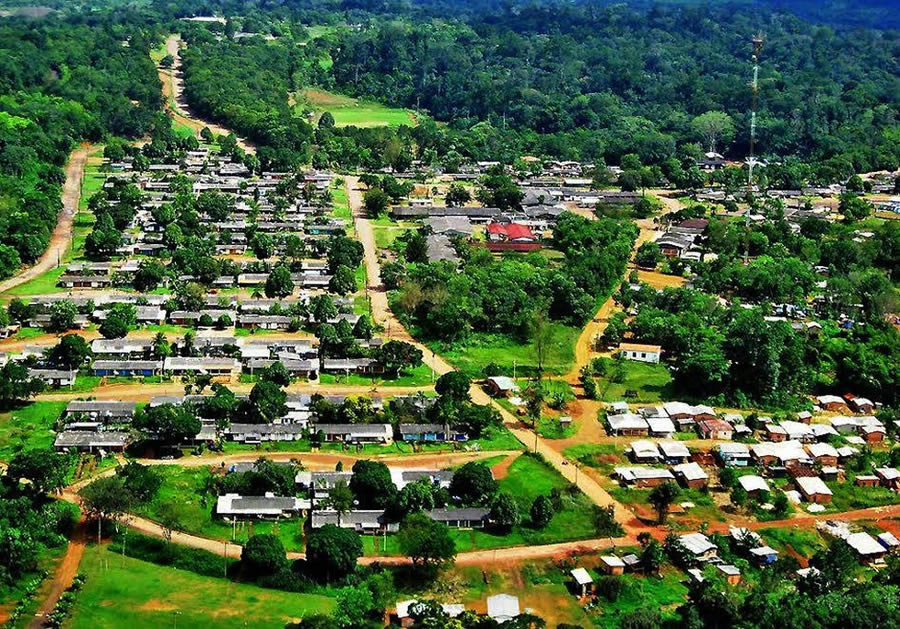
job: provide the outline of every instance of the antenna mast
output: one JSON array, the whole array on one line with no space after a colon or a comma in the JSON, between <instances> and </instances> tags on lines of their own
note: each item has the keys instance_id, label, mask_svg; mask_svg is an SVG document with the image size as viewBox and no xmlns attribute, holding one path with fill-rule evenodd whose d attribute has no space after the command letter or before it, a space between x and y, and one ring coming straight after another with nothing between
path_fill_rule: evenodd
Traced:
<instances>
[{"instance_id":1,"label":"antenna mast","mask_svg":"<svg viewBox=\"0 0 900 629\"><path fill-rule=\"evenodd\" d=\"M753 169L756 164L755 156L756 124L759 85L758 84L759 62L762 50L764 40L762 34L759 33L752 38L753 50L752 60L753 64L753 76L751 84L752 97L751 114L749 155L748 162L748 195L752 190L752 177Z\"/></svg>"}]
</instances>

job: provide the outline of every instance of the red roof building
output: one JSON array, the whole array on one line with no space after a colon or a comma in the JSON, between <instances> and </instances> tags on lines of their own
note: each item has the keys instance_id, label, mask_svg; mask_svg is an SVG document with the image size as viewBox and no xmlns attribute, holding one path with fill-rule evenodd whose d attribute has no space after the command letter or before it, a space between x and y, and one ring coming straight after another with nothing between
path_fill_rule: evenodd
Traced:
<instances>
[{"instance_id":1,"label":"red roof building","mask_svg":"<svg viewBox=\"0 0 900 629\"><path fill-rule=\"evenodd\" d=\"M505 224L503 223L489 223L487 227L488 236L490 240L504 242L532 243L537 242L537 238L528 226L514 223Z\"/></svg>"}]
</instances>

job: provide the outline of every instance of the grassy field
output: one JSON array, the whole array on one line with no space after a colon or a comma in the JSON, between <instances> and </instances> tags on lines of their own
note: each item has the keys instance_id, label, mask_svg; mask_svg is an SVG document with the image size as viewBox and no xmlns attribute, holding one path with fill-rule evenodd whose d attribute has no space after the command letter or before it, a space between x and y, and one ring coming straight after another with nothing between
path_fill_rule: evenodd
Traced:
<instances>
[{"instance_id":1,"label":"grassy field","mask_svg":"<svg viewBox=\"0 0 900 629\"><path fill-rule=\"evenodd\" d=\"M622 361L621 367L624 372L624 379L620 382L612 382L610 378L620 366L612 365L607 376L598 379L598 390L603 401L609 402L623 400L627 391L636 391L638 396L630 401L647 403L670 399L672 395L672 377L665 365L655 364L649 364L633 361Z\"/></svg>"},{"instance_id":2,"label":"grassy field","mask_svg":"<svg viewBox=\"0 0 900 629\"><path fill-rule=\"evenodd\" d=\"M368 386L372 385L385 386L425 386L433 383L431 367L421 363L415 368L402 372L398 378L385 378L380 376L374 377L358 374L340 375L320 373L319 378L320 384L326 385L337 384L360 386Z\"/></svg>"},{"instance_id":3,"label":"grassy field","mask_svg":"<svg viewBox=\"0 0 900 629\"><path fill-rule=\"evenodd\" d=\"M16 340L27 340L32 339L43 336L47 333L43 329L39 328L32 328L21 328L12 338Z\"/></svg>"},{"instance_id":4,"label":"grassy field","mask_svg":"<svg viewBox=\"0 0 900 629\"><path fill-rule=\"evenodd\" d=\"M48 447L52 445L55 437L52 428L66 406L66 402L34 402L22 408L9 412L0 414L0 460L9 461L15 452L21 449Z\"/></svg>"},{"instance_id":5,"label":"grassy field","mask_svg":"<svg viewBox=\"0 0 900 629\"><path fill-rule=\"evenodd\" d=\"M332 194L332 208L331 216L335 218L344 220L349 222L352 218L352 214L349 205L345 186L332 186L331 190Z\"/></svg>"},{"instance_id":6,"label":"grassy field","mask_svg":"<svg viewBox=\"0 0 900 629\"><path fill-rule=\"evenodd\" d=\"M164 482L156 498L152 503L141 510L140 514L151 519L155 519L161 506L167 502L177 506L182 525L181 530L209 538L232 541L242 544L252 535L263 533L274 533L281 539L287 550L294 551L303 550L304 545L302 520L297 519L275 522L238 523L237 527L233 530L231 525L213 516L216 497L206 492L206 480L210 473L207 468L182 467L176 465L156 467L164 476Z\"/></svg>"},{"instance_id":7,"label":"grassy field","mask_svg":"<svg viewBox=\"0 0 900 629\"><path fill-rule=\"evenodd\" d=\"M611 443L609 444L582 444L566 448L562 453L568 458L577 461L581 464L600 470L604 473L611 473L615 465L620 464L625 460L623 451L616 445Z\"/></svg>"},{"instance_id":8,"label":"grassy field","mask_svg":"<svg viewBox=\"0 0 900 629\"><path fill-rule=\"evenodd\" d=\"M5 295L13 297L20 296L26 296L41 295L58 292L57 283L60 277L65 272L65 268L61 266L45 272L42 274L7 291Z\"/></svg>"},{"instance_id":9,"label":"grassy field","mask_svg":"<svg viewBox=\"0 0 900 629\"><path fill-rule=\"evenodd\" d=\"M105 547L89 546L80 566L88 579L79 595L67 627L95 629L126 627L133 629L154 629L171 624L184 629L194 627L238 628L250 625L280 627L301 617L315 613L329 613L333 607L333 600L320 595L288 593L206 577L110 553Z\"/></svg>"},{"instance_id":10,"label":"grassy field","mask_svg":"<svg viewBox=\"0 0 900 629\"><path fill-rule=\"evenodd\" d=\"M784 551L789 547L804 557L810 557L825 546L825 542L815 530L807 530L783 528L766 528L758 531L768 544L773 548L780 551Z\"/></svg>"},{"instance_id":11,"label":"grassy field","mask_svg":"<svg viewBox=\"0 0 900 629\"><path fill-rule=\"evenodd\" d=\"M860 487L855 485L852 478L847 478L846 482L829 482L827 484L833 493L831 504L827 505L828 509L836 511L846 511L895 504L900 502L900 494L884 487Z\"/></svg>"},{"instance_id":12,"label":"grassy field","mask_svg":"<svg viewBox=\"0 0 900 629\"><path fill-rule=\"evenodd\" d=\"M334 116L336 126L379 127L383 126L394 127L402 125L415 126L415 116L408 110L390 107L316 89L305 89L297 94L297 103L306 104L318 114L328 111Z\"/></svg>"},{"instance_id":13,"label":"grassy field","mask_svg":"<svg viewBox=\"0 0 900 629\"><path fill-rule=\"evenodd\" d=\"M482 378L484 367L491 363L496 364L505 375L511 375L522 376L536 372L536 362L533 344L529 342L521 343L502 335L475 334L464 344L456 344L449 346L435 342L429 343L430 347L460 370L474 378ZM544 364L544 373L561 375L568 372L574 361L574 347L580 332L579 328L555 324L551 324L551 335Z\"/></svg>"}]
</instances>

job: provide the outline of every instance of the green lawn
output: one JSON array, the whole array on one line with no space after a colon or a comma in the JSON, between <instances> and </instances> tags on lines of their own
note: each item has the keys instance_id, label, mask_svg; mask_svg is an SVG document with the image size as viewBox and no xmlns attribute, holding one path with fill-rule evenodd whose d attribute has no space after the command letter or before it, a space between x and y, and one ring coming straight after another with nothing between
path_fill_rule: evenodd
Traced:
<instances>
[{"instance_id":1,"label":"green lawn","mask_svg":"<svg viewBox=\"0 0 900 629\"><path fill-rule=\"evenodd\" d=\"M619 627L624 616L638 609L660 609L668 620L674 620L673 606L684 603L688 590L683 581L685 576L677 570L670 569L663 571L661 578L641 577L630 574L619 577L623 584L622 592L613 603L601 597L599 606L601 614L595 620L596 626L609 627Z\"/></svg>"},{"instance_id":2,"label":"green lawn","mask_svg":"<svg viewBox=\"0 0 900 629\"><path fill-rule=\"evenodd\" d=\"M331 188L333 209L331 213L332 217L345 220L349 222L352 218L352 216L347 196L346 188L343 186L336 186Z\"/></svg>"},{"instance_id":3,"label":"green lawn","mask_svg":"<svg viewBox=\"0 0 900 629\"><path fill-rule=\"evenodd\" d=\"M772 548L784 552L788 546L804 557L810 557L825 546L825 542L819 534L814 530L787 528L767 528L757 531Z\"/></svg>"},{"instance_id":4,"label":"green lawn","mask_svg":"<svg viewBox=\"0 0 900 629\"><path fill-rule=\"evenodd\" d=\"M317 113L330 112L334 117L336 126L379 127L385 126L394 127L402 125L415 126L415 116L409 111L404 109L388 107L377 103L368 102L334 93L316 89L307 89L297 93L297 100L299 104L308 106Z\"/></svg>"},{"instance_id":5,"label":"green lawn","mask_svg":"<svg viewBox=\"0 0 900 629\"><path fill-rule=\"evenodd\" d=\"M605 473L611 473L615 465L623 463L625 460L623 450L611 442L610 444L581 444L567 448L563 452L564 456L569 459L577 461L581 464L600 470Z\"/></svg>"},{"instance_id":6,"label":"green lawn","mask_svg":"<svg viewBox=\"0 0 900 629\"><path fill-rule=\"evenodd\" d=\"M48 447L52 445L55 437L52 429L61 414L66 406L67 402L33 402L22 408L14 411L0 414L0 460L9 461L14 454L21 449Z\"/></svg>"},{"instance_id":7,"label":"green lawn","mask_svg":"<svg viewBox=\"0 0 900 629\"><path fill-rule=\"evenodd\" d=\"M157 496L153 502L140 510L140 515L156 520L161 504L169 503L177 506L183 531L214 539L227 540L242 544L253 534L272 533L278 535L288 551L301 551L304 547L302 520L298 519L285 520L281 522L256 522L240 523L233 529L231 524L214 517L216 497L206 492L205 483L210 473L206 467L183 467L175 465L167 465L154 468L163 474L164 482Z\"/></svg>"},{"instance_id":8,"label":"green lawn","mask_svg":"<svg viewBox=\"0 0 900 629\"><path fill-rule=\"evenodd\" d=\"M427 343L433 350L469 376L475 378L483 378L483 368L491 363L496 364L505 375L522 376L536 372L536 360L533 344L529 342L522 343L503 335L487 334L474 334L463 344L448 345L437 342ZM544 363L544 373L561 375L568 372L574 361L574 346L581 332L580 328L566 326L559 324L551 324L551 334Z\"/></svg>"},{"instance_id":9,"label":"green lawn","mask_svg":"<svg viewBox=\"0 0 900 629\"><path fill-rule=\"evenodd\" d=\"M195 627L205 629L213 625L219 629L253 626L281 627L306 615L330 612L334 604L332 599L320 595L291 593L266 589L198 575L111 553L104 547L88 546L80 568L86 575L86 583L77 598L68 627L94 629L128 627L132 629L154 629L170 625L185 628Z\"/></svg>"},{"instance_id":10,"label":"green lawn","mask_svg":"<svg viewBox=\"0 0 900 629\"><path fill-rule=\"evenodd\" d=\"M611 402L625 399L625 391L636 391L638 396L630 401L651 403L669 399L673 393L671 375L666 366L659 364L650 364L627 360L621 362L621 368L624 373L624 378L621 383L611 381L620 365L614 360L606 376L598 379L598 390L603 401Z\"/></svg>"},{"instance_id":11,"label":"green lawn","mask_svg":"<svg viewBox=\"0 0 900 629\"><path fill-rule=\"evenodd\" d=\"M323 373L319 375L320 383L324 385L339 384L351 386L371 386L375 384L379 386L400 386L404 387L425 386L433 383L431 366L421 364L416 367L402 372L398 378L386 378L382 376L373 377L359 374L339 375Z\"/></svg>"},{"instance_id":12,"label":"green lawn","mask_svg":"<svg viewBox=\"0 0 900 629\"><path fill-rule=\"evenodd\" d=\"M831 504L826 505L829 509L837 511L846 511L895 504L900 502L900 494L884 487L860 487L855 485L852 477L848 477L845 482L830 482L826 483L833 493Z\"/></svg>"},{"instance_id":13,"label":"green lawn","mask_svg":"<svg viewBox=\"0 0 900 629\"><path fill-rule=\"evenodd\" d=\"M19 332L12 338L16 340L27 340L43 336L48 333L46 331L40 328L34 328L28 327L26 328L20 328Z\"/></svg>"},{"instance_id":14,"label":"green lawn","mask_svg":"<svg viewBox=\"0 0 900 629\"><path fill-rule=\"evenodd\" d=\"M373 228L377 249L389 249L399 237L406 233L406 229L391 227L381 227L377 226Z\"/></svg>"},{"instance_id":15,"label":"green lawn","mask_svg":"<svg viewBox=\"0 0 900 629\"><path fill-rule=\"evenodd\" d=\"M65 271L65 267L61 266L45 272L42 274L9 290L5 294L9 296L26 296L41 295L58 292L57 283L60 277Z\"/></svg>"}]
</instances>

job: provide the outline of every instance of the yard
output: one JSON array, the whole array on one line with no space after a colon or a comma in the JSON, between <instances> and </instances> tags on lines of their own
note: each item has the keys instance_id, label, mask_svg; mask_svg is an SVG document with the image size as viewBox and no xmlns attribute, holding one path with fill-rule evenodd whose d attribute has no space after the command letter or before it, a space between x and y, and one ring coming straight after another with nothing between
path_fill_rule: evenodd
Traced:
<instances>
[{"instance_id":1,"label":"yard","mask_svg":"<svg viewBox=\"0 0 900 629\"><path fill-rule=\"evenodd\" d=\"M111 553L104 547L88 546L79 569L86 574L86 583L79 593L68 626L76 629L83 628L97 629L122 627L155 629L170 624L184 628L205 628L213 625L219 628L254 626L280 627L309 614L330 612L334 605L333 600L325 596L282 592L194 574Z\"/></svg>"},{"instance_id":2,"label":"yard","mask_svg":"<svg viewBox=\"0 0 900 629\"><path fill-rule=\"evenodd\" d=\"M796 528L766 528L758 531L767 543L774 549L785 552L791 549L801 556L808 558L826 546L822 537L813 529L808 530Z\"/></svg>"},{"instance_id":3,"label":"yard","mask_svg":"<svg viewBox=\"0 0 900 629\"><path fill-rule=\"evenodd\" d=\"M59 279L65 272L65 267L61 266L45 272L24 283L10 289L5 295L11 297L42 295L58 292L57 283Z\"/></svg>"},{"instance_id":4,"label":"yard","mask_svg":"<svg viewBox=\"0 0 900 629\"><path fill-rule=\"evenodd\" d=\"M385 377L384 375L372 376L357 374L340 375L334 374L319 374L319 383L325 385L338 384L353 386L400 386L404 387L421 386L426 386L433 383L431 367L423 363L412 369L402 371L399 377L395 378Z\"/></svg>"},{"instance_id":5,"label":"yard","mask_svg":"<svg viewBox=\"0 0 900 629\"><path fill-rule=\"evenodd\" d=\"M602 400L608 402L624 400L626 392L631 391L637 392L635 397L629 399L634 402L650 403L670 399L672 395L672 380L668 368L661 364L651 364L627 360L623 361L613 361L604 377L598 378L598 390ZM613 383L613 379L621 381Z\"/></svg>"},{"instance_id":6,"label":"yard","mask_svg":"<svg viewBox=\"0 0 900 629\"><path fill-rule=\"evenodd\" d=\"M449 346L436 342L427 343L435 352L441 355L461 371L474 378L482 378L485 366L494 363L504 375L524 376L536 372L536 361L534 347L531 342L520 342L503 335L477 333L472 335L465 343L455 344ZM551 327L551 333L543 366L546 374L561 375L568 372L574 361L574 347L581 330L577 328L554 323Z\"/></svg>"},{"instance_id":7,"label":"yard","mask_svg":"<svg viewBox=\"0 0 900 629\"><path fill-rule=\"evenodd\" d=\"M9 461L14 454L21 449L29 449L47 447L52 446L55 436L52 429L61 414L66 406L66 402L33 402L19 409L9 412L0 414L0 460Z\"/></svg>"},{"instance_id":8,"label":"yard","mask_svg":"<svg viewBox=\"0 0 900 629\"><path fill-rule=\"evenodd\" d=\"M410 110L389 107L376 103L369 102L338 94L316 89L304 89L296 95L298 103L305 104L318 114L328 111L334 117L336 126L379 127L385 126L394 127L404 125L415 126L416 122L414 115Z\"/></svg>"},{"instance_id":9,"label":"yard","mask_svg":"<svg viewBox=\"0 0 900 629\"><path fill-rule=\"evenodd\" d=\"M830 482L826 483L833 493L832 500L827 506L829 510L840 511L847 511L888 505L900 503L900 494L885 487L862 487L854 485L855 474L850 474L845 482Z\"/></svg>"},{"instance_id":10,"label":"yard","mask_svg":"<svg viewBox=\"0 0 900 629\"><path fill-rule=\"evenodd\" d=\"M214 516L216 497L206 489L207 480L211 474L207 467L185 467L173 465L155 467L164 477L164 482L157 496L153 502L140 510L138 514L156 520L162 504L170 503L177 508L181 523L181 530L208 538L233 541L240 544L244 544L251 535L264 533L272 533L278 536L288 551L301 551L304 547L302 519L294 519L277 522L262 522L238 523L236 527Z\"/></svg>"}]
</instances>

